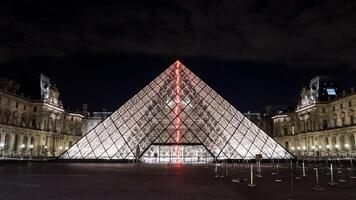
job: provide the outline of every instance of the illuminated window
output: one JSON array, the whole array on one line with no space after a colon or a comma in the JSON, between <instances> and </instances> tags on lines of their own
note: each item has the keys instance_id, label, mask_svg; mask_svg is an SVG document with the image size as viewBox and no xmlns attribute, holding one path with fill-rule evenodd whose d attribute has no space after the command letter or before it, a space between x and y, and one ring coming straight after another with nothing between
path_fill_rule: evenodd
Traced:
<instances>
[{"instance_id":1,"label":"illuminated window","mask_svg":"<svg viewBox=\"0 0 356 200\"><path fill-rule=\"evenodd\" d=\"M327 94L330 95L336 95L336 93L335 89L331 88L328 88L327 90Z\"/></svg>"}]
</instances>

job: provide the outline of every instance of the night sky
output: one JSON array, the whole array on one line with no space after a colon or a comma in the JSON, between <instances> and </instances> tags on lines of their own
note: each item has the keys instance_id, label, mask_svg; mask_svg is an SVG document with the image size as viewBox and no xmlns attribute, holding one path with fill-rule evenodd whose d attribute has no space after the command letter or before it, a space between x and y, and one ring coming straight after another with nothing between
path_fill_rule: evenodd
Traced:
<instances>
[{"instance_id":1,"label":"night sky","mask_svg":"<svg viewBox=\"0 0 356 200\"><path fill-rule=\"evenodd\" d=\"M60 90L65 107L71 109L80 108L83 103L89 104L89 110L93 111L105 108L113 111L125 102L176 60L178 59L227 100L242 111L262 111L265 105L297 104L300 89L308 84L308 80L319 74L332 75L342 88L349 89L356 84L356 1L330 0L225 0L171 1L122 0L118 1L103 1L99 4L86 1L65 2L59 1L38 1L34 4L27 1L12 1L8 3L0 2L0 77L16 78L42 73L50 77Z\"/></svg>"}]
</instances>

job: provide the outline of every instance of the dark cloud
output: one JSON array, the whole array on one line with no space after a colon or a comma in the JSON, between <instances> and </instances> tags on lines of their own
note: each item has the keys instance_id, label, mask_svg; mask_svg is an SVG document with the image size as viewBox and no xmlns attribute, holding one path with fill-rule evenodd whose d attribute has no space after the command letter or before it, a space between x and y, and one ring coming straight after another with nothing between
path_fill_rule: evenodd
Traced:
<instances>
[{"instance_id":1,"label":"dark cloud","mask_svg":"<svg viewBox=\"0 0 356 200\"><path fill-rule=\"evenodd\" d=\"M226 0L222 1L212 0L186 1L176 0L172 1L105 1L99 4L92 3L85 1L77 1L73 3L42 1L33 4L26 1L7 3L2 3L0 10L0 62L6 62L15 58L25 58L41 56L62 57L83 52L88 52L96 54L135 53L141 53L150 55L202 57L209 57L225 60L239 60L278 63L298 66L344 66L356 69L356 2L351 0L347 1L321 0L275 0L271 1L261 0Z\"/></svg>"}]
</instances>

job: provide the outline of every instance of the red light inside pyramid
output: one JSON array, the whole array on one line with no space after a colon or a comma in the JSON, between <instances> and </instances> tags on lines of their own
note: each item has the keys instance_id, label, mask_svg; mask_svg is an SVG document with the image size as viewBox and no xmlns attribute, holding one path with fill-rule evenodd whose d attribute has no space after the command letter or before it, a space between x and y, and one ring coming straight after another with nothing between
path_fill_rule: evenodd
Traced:
<instances>
[{"instance_id":1,"label":"red light inside pyramid","mask_svg":"<svg viewBox=\"0 0 356 200\"><path fill-rule=\"evenodd\" d=\"M181 100L180 93L180 81L181 83L180 76L180 64L181 63L177 62L175 64L175 91L176 93L175 98L175 102L176 104L174 109L174 113L176 117L175 123L176 133L176 137L175 139L177 143L179 143L180 137L180 132L179 128L181 121L179 117L180 107L179 109L179 104Z\"/></svg>"}]
</instances>

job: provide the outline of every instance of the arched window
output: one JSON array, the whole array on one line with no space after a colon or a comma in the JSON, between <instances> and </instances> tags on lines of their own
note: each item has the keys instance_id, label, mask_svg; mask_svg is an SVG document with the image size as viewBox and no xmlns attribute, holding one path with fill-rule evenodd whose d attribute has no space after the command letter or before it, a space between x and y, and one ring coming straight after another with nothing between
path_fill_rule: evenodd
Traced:
<instances>
[{"instance_id":1,"label":"arched window","mask_svg":"<svg viewBox=\"0 0 356 200\"><path fill-rule=\"evenodd\" d=\"M7 110L5 114L6 115L6 119L5 123L8 124L10 124L10 120L11 112Z\"/></svg>"},{"instance_id":2,"label":"arched window","mask_svg":"<svg viewBox=\"0 0 356 200\"><path fill-rule=\"evenodd\" d=\"M23 143L21 144L25 145L24 148L25 150L27 148L28 138L29 137L25 136L23 138Z\"/></svg>"},{"instance_id":3,"label":"arched window","mask_svg":"<svg viewBox=\"0 0 356 200\"><path fill-rule=\"evenodd\" d=\"M340 135L342 136L339 136L340 146L340 150L344 150L345 148L344 144L345 146L345 139L344 135Z\"/></svg>"},{"instance_id":4,"label":"arched window","mask_svg":"<svg viewBox=\"0 0 356 200\"><path fill-rule=\"evenodd\" d=\"M9 150L10 148L10 135L8 134L5 135L4 150Z\"/></svg>"},{"instance_id":5,"label":"arched window","mask_svg":"<svg viewBox=\"0 0 356 200\"><path fill-rule=\"evenodd\" d=\"M329 141L327 136L326 138L325 136L324 141L325 146L328 145L329 145Z\"/></svg>"},{"instance_id":6,"label":"arched window","mask_svg":"<svg viewBox=\"0 0 356 200\"><path fill-rule=\"evenodd\" d=\"M355 137L354 135L351 135L351 139L350 143L351 147L352 150L356 150Z\"/></svg>"},{"instance_id":7,"label":"arched window","mask_svg":"<svg viewBox=\"0 0 356 200\"><path fill-rule=\"evenodd\" d=\"M336 141L336 136L333 136L332 139L332 148L335 149L336 149L335 145L337 144Z\"/></svg>"},{"instance_id":8,"label":"arched window","mask_svg":"<svg viewBox=\"0 0 356 200\"><path fill-rule=\"evenodd\" d=\"M35 145L35 137L31 137L30 140L30 146L31 144L34 149Z\"/></svg>"},{"instance_id":9,"label":"arched window","mask_svg":"<svg viewBox=\"0 0 356 200\"><path fill-rule=\"evenodd\" d=\"M22 115L21 113L21 125L22 127L26 127L26 117L24 112Z\"/></svg>"},{"instance_id":10,"label":"arched window","mask_svg":"<svg viewBox=\"0 0 356 200\"><path fill-rule=\"evenodd\" d=\"M285 148L288 149L289 149L289 145L288 141L285 141Z\"/></svg>"},{"instance_id":11,"label":"arched window","mask_svg":"<svg viewBox=\"0 0 356 200\"><path fill-rule=\"evenodd\" d=\"M15 135L14 138L14 142L13 151L16 152L17 152L18 146L18 135Z\"/></svg>"}]
</instances>

